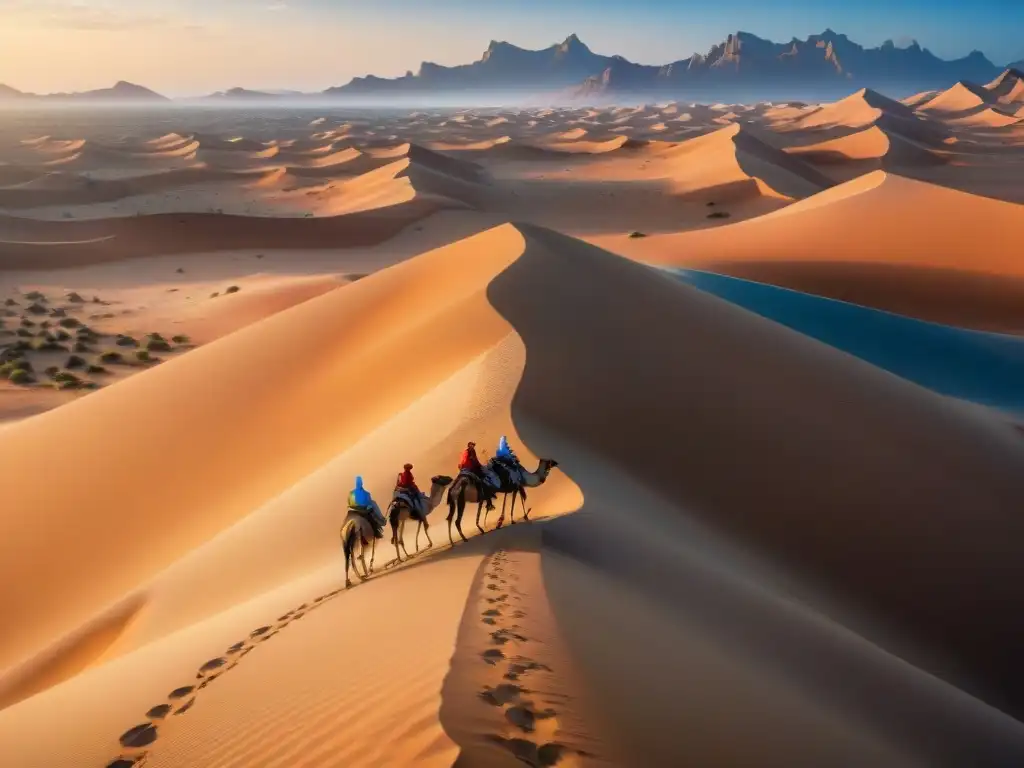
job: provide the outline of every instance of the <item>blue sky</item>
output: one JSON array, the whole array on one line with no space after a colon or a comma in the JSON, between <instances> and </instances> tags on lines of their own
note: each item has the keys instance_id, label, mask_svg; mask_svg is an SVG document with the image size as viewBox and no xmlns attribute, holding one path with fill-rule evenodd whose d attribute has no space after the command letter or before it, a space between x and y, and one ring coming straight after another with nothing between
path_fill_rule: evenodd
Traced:
<instances>
[{"instance_id":1,"label":"blue sky","mask_svg":"<svg viewBox=\"0 0 1024 768\"><path fill-rule=\"evenodd\" d=\"M865 45L877 45L889 37L901 43L913 38L946 59L980 49L998 65L1024 57L1024 0L855 0L734 0L722 3L680 0L339 0L0 0L0 81L29 90L46 91L106 86L116 79L134 80L176 96L242 85L248 87L318 89L370 72L390 77L418 67L423 59L449 64L474 61L492 38L539 49L575 32L598 53L618 53L641 63L664 63L704 51L731 32L742 29L780 42L832 28Z\"/></svg>"}]
</instances>

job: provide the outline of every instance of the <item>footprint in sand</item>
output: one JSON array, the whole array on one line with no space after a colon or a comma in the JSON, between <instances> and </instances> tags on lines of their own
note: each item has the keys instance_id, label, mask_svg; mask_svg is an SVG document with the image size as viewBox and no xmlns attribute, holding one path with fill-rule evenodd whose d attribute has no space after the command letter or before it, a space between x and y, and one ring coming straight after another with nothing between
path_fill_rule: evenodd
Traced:
<instances>
[{"instance_id":1,"label":"footprint in sand","mask_svg":"<svg viewBox=\"0 0 1024 768\"><path fill-rule=\"evenodd\" d=\"M488 685L480 694L481 698L493 706L504 706L508 704L518 702L521 695L527 692L519 686L512 684L504 683L492 688Z\"/></svg>"},{"instance_id":2,"label":"footprint in sand","mask_svg":"<svg viewBox=\"0 0 1024 768\"><path fill-rule=\"evenodd\" d=\"M539 746L535 743L524 739L516 738L507 739L499 736L492 736L493 740L512 753L516 758L525 763L536 768L545 768L558 765L570 751L563 745L553 742L546 743Z\"/></svg>"},{"instance_id":3,"label":"footprint in sand","mask_svg":"<svg viewBox=\"0 0 1024 768\"><path fill-rule=\"evenodd\" d=\"M255 649L255 643L264 642L275 635L284 627L305 615L312 607L306 602L301 605L278 618L280 626L265 625L250 632L249 639L253 642L239 641L230 646L224 655L211 659L203 664L195 674L199 684L179 687L170 692L167 697L168 702L151 707L144 716L150 721L133 727L119 737L120 744L126 751L107 764L106 768L142 768L149 753L144 749L157 741L158 733L157 722L164 722L172 713L176 716L186 713L195 705L199 691L205 688L239 663L241 659ZM340 594L343 590L339 589L315 599L313 607L319 607L327 598ZM499 653L488 663L496 664L505 657ZM228 657L234 660L229 664ZM176 708L177 702L183 702Z\"/></svg>"},{"instance_id":4,"label":"footprint in sand","mask_svg":"<svg viewBox=\"0 0 1024 768\"><path fill-rule=\"evenodd\" d=\"M503 652L497 649L490 649L483 652L481 655L485 662L491 665L496 665L506 657Z\"/></svg>"}]
</instances>

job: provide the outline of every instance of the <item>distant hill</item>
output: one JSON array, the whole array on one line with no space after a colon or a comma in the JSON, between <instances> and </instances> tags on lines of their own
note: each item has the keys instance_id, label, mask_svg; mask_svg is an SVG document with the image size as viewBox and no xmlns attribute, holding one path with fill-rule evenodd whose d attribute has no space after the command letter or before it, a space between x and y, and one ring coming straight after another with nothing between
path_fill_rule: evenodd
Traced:
<instances>
[{"instance_id":1,"label":"distant hill","mask_svg":"<svg viewBox=\"0 0 1024 768\"><path fill-rule=\"evenodd\" d=\"M417 73L410 72L401 78L387 79L374 76L358 77L345 85L327 89L323 95L338 96L400 94L417 94L446 91L494 91L555 90L576 84L608 67L617 58L594 54L574 33L560 43L538 51L526 50L505 42L492 41L477 62L450 67L424 62Z\"/></svg>"},{"instance_id":2,"label":"distant hill","mask_svg":"<svg viewBox=\"0 0 1024 768\"><path fill-rule=\"evenodd\" d=\"M876 48L864 48L844 35L827 30L804 40L776 43L742 31L731 35L707 52L658 66L636 64L623 57L594 54L576 35L540 51L525 50L504 42L492 42L478 62L450 67L425 62L418 72L391 79L367 76L324 92L338 97L429 94L446 91L527 92L549 92L562 89L564 94L576 98L633 93L658 94L694 92L758 91L770 87L776 90L822 88L845 92L863 87L912 92L945 87L958 80L989 81L1002 71L978 51L956 60L942 60L915 42L902 49L889 40Z\"/></svg>"},{"instance_id":3,"label":"distant hill","mask_svg":"<svg viewBox=\"0 0 1024 768\"><path fill-rule=\"evenodd\" d=\"M202 98L207 99L230 100L273 100L293 96L302 96L303 94L296 92L280 92L276 93L268 91L259 91L236 87L226 91L222 91L211 94Z\"/></svg>"},{"instance_id":4,"label":"distant hill","mask_svg":"<svg viewBox=\"0 0 1024 768\"><path fill-rule=\"evenodd\" d=\"M111 102L115 101L134 102L170 102L168 98L145 87L124 81L119 81L113 87L79 92L47 94L43 95L24 93L6 85L0 84L0 99L25 99L51 101L98 101Z\"/></svg>"}]
</instances>

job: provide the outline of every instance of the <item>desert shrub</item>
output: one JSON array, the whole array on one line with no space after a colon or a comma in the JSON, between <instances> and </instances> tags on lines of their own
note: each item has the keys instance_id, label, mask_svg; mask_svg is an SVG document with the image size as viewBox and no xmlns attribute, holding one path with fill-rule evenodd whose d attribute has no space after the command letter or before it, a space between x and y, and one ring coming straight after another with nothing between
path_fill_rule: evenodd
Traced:
<instances>
[{"instance_id":1,"label":"desert shrub","mask_svg":"<svg viewBox=\"0 0 1024 768\"><path fill-rule=\"evenodd\" d=\"M190 337L186 335L176 335L171 338L173 343L181 345L185 344L189 344L191 341Z\"/></svg>"},{"instance_id":2,"label":"desert shrub","mask_svg":"<svg viewBox=\"0 0 1024 768\"><path fill-rule=\"evenodd\" d=\"M120 352L114 351L108 351L100 354L99 360L101 363L110 364L119 364L124 362L124 357Z\"/></svg>"},{"instance_id":3,"label":"desert shrub","mask_svg":"<svg viewBox=\"0 0 1024 768\"><path fill-rule=\"evenodd\" d=\"M176 273L179 274L184 274L185 272L185 270L184 269L179 267L179 268L176 269Z\"/></svg>"},{"instance_id":4,"label":"desert shrub","mask_svg":"<svg viewBox=\"0 0 1024 768\"><path fill-rule=\"evenodd\" d=\"M638 231L632 231L628 233L628 237L633 239L646 237L645 233Z\"/></svg>"},{"instance_id":5,"label":"desert shrub","mask_svg":"<svg viewBox=\"0 0 1024 768\"><path fill-rule=\"evenodd\" d=\"M14 384L23 385L34 383L35 379L31 372L24 369L17 369L12 372L9 377L9 381Z\"/></svg>"},{"instance_id":6,"label":"desert shrub","mask_svg":"<svg viewBox=\"0 0 1024 768\"><path fill-rule=\"evenodd\" d=\"M38 324L40 328L47 329L51 327L52 323L47 320L45 320Z\"/></svg>"},{"instance_id":7,"label":"desert shrub","mask_svg":"<svg viewBox=\"0 0 1024 768\"><path fill-rule=\"evenodd\" d=\"M21 327L35 327L37 324L29 318L23 318L21 321Z\"/></svg>"},{"instance_id":8,"label":"desert shrub","mask_svg":"<svg viewBox=\"0 0 1024 768\"><path fill-rule=\"evenodd\" d=\"M65 346L54 341L43 340L36 343L35 350L39 352L55 352L68 353L70 350Z\"/></svg>"},{"instance_id":9,"label":"desert shrub","mask_svg":"<svg viewBox=\"0 0 1024 768\"><path fill-rule=\"evenodd\" d=\"M47 301L45 295L38 291L32 291L23 295L27 300L34 301Z\"/></svg>"},{"instance_id":10,"label":"desert shrub","mask_svg":"<svg viewBox=\"0 0 1024 768\"><path fill-rule=\"evenodd\" d=\"M68 341L72 338L71 335L64 330L58 330L54 335L58 341Z\"/></svg>"},{"instance_id":11,"label":"desert shrub","mask_svg":"<svg viewBox=\"0 0 1024 768\"><path fill-rule=\"evenodd\" d=\"M210 294L210 298L215 298L219 296L220 295L219 292L212 292L214 293Z\"/></svg>"},{"instance_id":12,"label":"desert shrub","mask_svg":"<svg viewBox=\"0 0 1024 768\"><path fill-rule=\"evenodd\" d=\"M87 390L95 390L100 389L102 385L97 382L86 381L81 383L80 388Z\"/></svg>"},{"instance_id":13,"label":"desert shrub","mask_svg":"<svg viewBox=\"0 0 1024 768\"><path fill-rule=\"evenodd\" d=\"M48 310L41 304L37 303L33 303L26 308L26 312L27 311L33 314L46 314Z\"/></svg>"},{"instance_id":14,"label":"desert shrub","mask_svg":"<svg viewBox=\"0 0 1024 768\"><path fill-rule=\"evenodd\" d=\"M94 351L89 345L84 342L79 340L72 346L72 351L79 354L90 354Z\"/></svg>"},{"instance_id":15,"label":"desert shrub","mask_svg":"<svg viewBox=\"0 0 1024 768\"><path fill-rule=\"evenodd\" d=\"M26 360L13 360L0 364L0 378L8 378L16 371L25 371L29 373L33 373L33 368L30 362Z\"/></svg>"},{"instance_id":16,"label":"desert shrub","mask_svg":"<svg viewBox=\"0 0 1024 768\"><path fill-rule=\"evenodd\" d=\"M82 324L77 318L69 317L62 317L58 323L59 326L68 329L79 328Z\"/></svg>"},{"instance_id":17,"label":"desert shrub","mask_svg":"<svg viewBox=\"0 0 1024 768\"><path fill-rule=\"evenodd\" d=\"M66 310L60 307L58 307L51 310L50 315L52 317L59 318L63 318L67 316Z\"/></svg>"},{"instance_id":18,"label":"desert shrub","mask_svg":"<svg viewBox=\"0 0 1024 768\"><path fill-rule=\"evenodd\" d=\"M230 286L226 289L225 290L225 294L231 294L236 293L240 291L240 287L236 286L232 285L234 286Z\"/></svg>"},{"instance_id":19,"label":"desert shrub","mask_svg":"<svg viewBox=\"0 0 1024 768\"><path fill-rule=\"evenodd\" d=\"M171 350L171 344L162 338L149 338L144 341L142 346L146 350L153 352L165 352Z\"/></svg>"},{"instance_id":20,"label":"desert shrub","mask_svg":"<svg viewBox=\"0 0 1024 768\"><path fill-rule=\"evenodd\" d=\"M89 364L86 369L86 373L92 375L96 375L107 374L108 370L102 366L94 364Z\"/></svg>"},{"instance_id":21,"label":"desert shrub","mask_svg":"<svg viewBox=\"0 0 1024 768\"><path fill-rule=\"evenodd\" d=\"M19 306L18 302L11 298L9 298L5 300L4 305L7 307Z\"/></svg>"},{"instance_id":22,"label":"desert shrub","mask_svg":"<svg viewBox=\"0 0 1024 768\"><path fill-rule=\"evenodd\" d=\"M126 335L120 334L117 338L115 342L118 346L131 347L137 347L138 343L133 337Z\"/></svg>"},{"instance_id":23,"label":"desert shrub","mask_svg":"<svg viewBox=\"0 0 1024 768\"><path fill-rule=\"evenodd\" d=\"M11 349L15 352L27 352L32 350L32 343L25 339L20 339L16 341Z\"/></svg>"},{"instance_id":24,"label":"desert shrub","mask_svg":"<svg viewBox=\"0 0 1024 768\"><path fill-rule=\"evenodd\" d=\"M135 356L138 361L145 363L152 362L154 358L150 354L148 350L144 349L140 349L135 352Z\"/></svg>"},{"instance_id":25,"label":"desert shrub","mask_svg":"<svg viewBox=\"0 0 1024 768\"><path fill-rule=\"evenodd\" d=\"M71 370L84 368L87 364L83 358L77 355L71 355L65 363L65 368Z\"/></svg>"},{"instance_id":26,"label":"desert shrub","mask_svg":"<svg viewBox=\"0 0 1024 768\"><path fill-rule=\"evenodd\" d=\"M68 371L59 371L53 375L53 381L60 383L72 383L77 384L81 382L78 376Z\"/></svg>"},{"instance_id":27,"label":"desert shrub","mask_svg":"<svg viewBox=\"0 0 1024 768\"><path fill-rule=\"evenodd\" d=\"M66 300L73 303L83 303L86 301L82 296L75 292L69 292L66 296Z\"/></svg>"},{"instance_id":28,"label":"desert shrub","mask_svg":"<svg viewBox=\"0 0 1024 768\"><path fill-rule=\"evenodd\" d=\"M51 378L55 376L60 370L59 366L50 366L45 368L43 372L46 375Z\"/></svg>"},{"instance_id":29,"label":"desert shrub","mask_svg":"<svg viewBox=\"0 0 1024 768\"><path fill-rule=\"evenodd\" d=\"M726 211L716 211L707 215L707 219L725 219L730 217L730 213Z\"/></svg>"},{"instance_id":30,"label":"desert shrub","mask_svg":"<svg viewBox=\"0 0 1024 768\"><path fill-rule=\"evenodd\" d=\"M27 328L22 327L22 328L17 329L16 334L20 337L26 338L30 338L34 336L33 332Z\"/></svg>"}]
</instances>

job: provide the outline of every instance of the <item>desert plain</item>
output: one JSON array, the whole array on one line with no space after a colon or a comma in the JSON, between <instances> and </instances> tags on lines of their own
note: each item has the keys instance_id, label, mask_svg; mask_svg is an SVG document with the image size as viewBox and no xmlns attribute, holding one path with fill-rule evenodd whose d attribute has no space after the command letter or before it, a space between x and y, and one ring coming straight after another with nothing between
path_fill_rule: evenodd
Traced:
<instances>
[{"instance_id":1,"label":"desert plain","mask_svg":"<svg viewBox=\"0 0 1024 768\"><path fill-rule=\"evenodd\" d=\"M896 100L867 89L832 104L665 104L631 107L407 111L124 108L9 111L0 121L0 768L332 768L344 766L1006 766L1024 762L1024 515L1024 75L1010 70L996 81ZM489 456L505 434L529 469L546 457L560 464L501 529L469 508L452 547L443 502L401 563L388 536L377 543L374 574L346 589L338 532L355 475L385 504L405 461L427 489L432 475L451 475L468 440Z\"/></svg>"}]
</instances>

